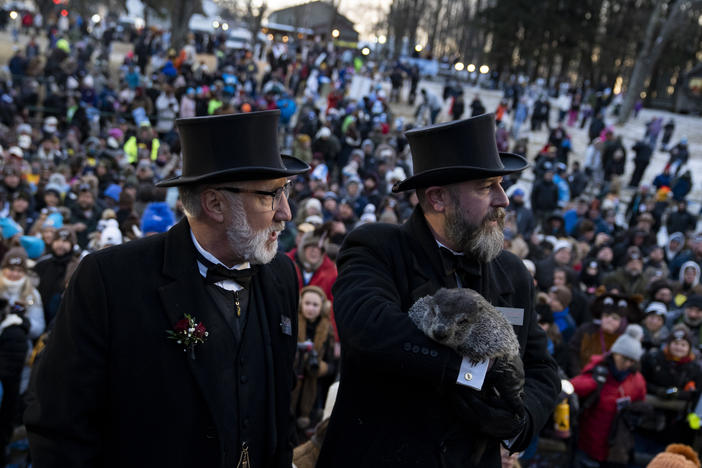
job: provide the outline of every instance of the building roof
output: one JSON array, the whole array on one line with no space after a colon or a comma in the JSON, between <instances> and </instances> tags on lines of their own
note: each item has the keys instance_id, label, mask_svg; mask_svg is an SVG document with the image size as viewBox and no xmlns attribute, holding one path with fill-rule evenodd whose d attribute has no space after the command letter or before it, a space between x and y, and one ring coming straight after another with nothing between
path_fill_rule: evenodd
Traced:
<instances>
[{"instance_id":1,"label":"building roof","mask_svg":"<svg viewBox=\"0 0 702 468\"><path fill-rule=\"evenodd\" d=\"M331 33L331 29L337 28L340 32L339 40L354 41L358 41L358 33L355 31L353 22L340 13L334 11L334 8L328 3L321 1L314 1L277 10L270 13L268 19L269 23L274 23L288 25L297 28L303 27L313 30L315 34L327 36Z\"/></svg>"}]
</instances>

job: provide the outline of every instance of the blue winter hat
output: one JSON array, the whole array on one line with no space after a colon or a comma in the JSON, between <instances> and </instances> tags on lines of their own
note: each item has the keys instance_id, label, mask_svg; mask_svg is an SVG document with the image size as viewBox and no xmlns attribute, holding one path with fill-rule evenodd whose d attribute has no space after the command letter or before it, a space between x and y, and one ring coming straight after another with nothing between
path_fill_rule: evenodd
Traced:
<instances>
[{"instance_id":1,"label":"blue winter hat","mask_svg":"<svg viewBox=\"0 0 702 468\"><path fill-rule=\"evenodd\" d=\"M149 204L145 209L141 221L141 229L144 234L149 233L162 233L167 231L174 223L174 216L168 205L164 202L157 202Z\"/></svg>"},{"instance_id":2,"label":"blue winter hat","mask_svg":"<svg viewBox=\"0 0 702 468\"><path fill-rule=\"evenodd\" d=\"M516 188L518 189L515 189L512 195L516 197L517 196L521 196L522 198L525 194L524 190L520 188Z\"/></svg>"},{"instance_id":3,"label":"blue winter hat","mask_svg":"<svg viewBox=\"0 0 702 468\"><path fill-rule=\"evenodd\" d=\"M10 218L0 218L0 230L4 239L9 239L17 234L22 232L22 228L15 221Z\"/></svg>"},{"instance_id":4,"label":"blue winter hat","mask_svg":"<svg viewBox=\"0 0 702 468\"><path fill-rule=\"evenodd\" d=\"M36 259L40 257L44 252L45 248L45 243L41 238L33 236L21 236L20 243L27 253L27 254L30 259Z\"/></svg>"},{"instance_id":5,"label":"blue winter hat","mask_svg":"<svg viewBox=\"0 0 702 468\"><path fill-rule=\"evenodd\" d=\"M121 192L122 188L120 185L116 184L110 184L106 189L104 193L105 196L110 198L117 202L119 201L119 199Z\"/></svg>"},{"instance_id":6,"label":"blue winter hat","mask_svg":"<svg viewBox=\"0 0 702 468\"><path fill-rule=\"evenodd\" d=\"M55 212L48 215L47 218L41 228L52 227L57 229L63 227L63 216L59 212Z\"/></svg>"}]
</instances>

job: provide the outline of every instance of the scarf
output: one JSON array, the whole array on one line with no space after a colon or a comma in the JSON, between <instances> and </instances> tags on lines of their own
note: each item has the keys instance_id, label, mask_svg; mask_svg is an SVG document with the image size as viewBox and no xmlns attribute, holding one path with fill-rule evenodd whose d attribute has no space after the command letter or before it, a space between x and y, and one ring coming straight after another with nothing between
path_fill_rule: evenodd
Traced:
<instances>
[{"instance_id":1,"label":"scarf","mask_svg":"<svg viewBox=\"0 0 702 468\"><path fill-rule=\"evenodd\" d=\"M666 360L671 361L678 365L689 363L695 359L694 353L692 351L687 355L681 358L676 357L672 355L667 344L663 348L663 352Z\"/></svg>"},{"instance_id":2,"label":"scarf","mask_svg":"<svg viewBox=\"0 0 702 468\"><path fill-rule=\"evenodd\" d=\"M23 285L26 279L26 277L16 281L10 280L6 278L2 278L9 296L18 296Z\"/></svg>"},{"instance_id":3,"label":"scarf","mask_svg":"<svg viewBox=\"0 0 702 468\"><path fill-rule=\"evenodd\" d=\"M625 380L630 373L634 372L632 368L627 369L622 371L618 370L614 362L614 360L611 354L609 354L606 359L610 372L612 376L616 381L621 382Z\"/></svg>"}]
</instances>

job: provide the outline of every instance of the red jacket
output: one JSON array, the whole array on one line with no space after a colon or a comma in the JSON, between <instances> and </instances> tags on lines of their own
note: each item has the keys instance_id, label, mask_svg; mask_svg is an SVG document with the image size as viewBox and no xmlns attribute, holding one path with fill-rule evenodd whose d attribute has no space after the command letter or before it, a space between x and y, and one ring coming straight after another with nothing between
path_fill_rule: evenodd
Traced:
<instances>
[{"instance_id":1,"label":"red jacket","mask_svg":"<svg viewBox=\"0 0 702 468\"><path fill-rule=\"evenodd\" d=\"M296 256L298 248L294 248L285 254L292 259L295 266L300 290L304 286L314 285L321 288L325 293L328 300L332 303L332 307L330 311L330 317L334 329L335 337L338 343L338 335L333 313L333 302L332 287L335 282L338 275L336 266L325 253L321 264L313 274L308 284L304 284L303 277L300 266L299 261Z\"/></svg>"},{"instance_id":2,"label":"red jacket","mask_svg":"<svg viewBox=\"0 0 702 468\"><path fill-rule=\"evenodd\" d=\"M598 461L606 461L609 449L608 440L611 427L617 412L616 405L617 399L628 396L633 401L644 400L646 393L646 384L642 375L637 371L629 374L622 382L616 381L610 373L602 388L599 400L596 405L585 410L580 419L580 430L578 446L591 457ZM582 399L596 390L597 385L592 376L593 368L604 361L605 355L593 355L581 373L571 380L577 394Z\"/></svg>"}]
</instances>

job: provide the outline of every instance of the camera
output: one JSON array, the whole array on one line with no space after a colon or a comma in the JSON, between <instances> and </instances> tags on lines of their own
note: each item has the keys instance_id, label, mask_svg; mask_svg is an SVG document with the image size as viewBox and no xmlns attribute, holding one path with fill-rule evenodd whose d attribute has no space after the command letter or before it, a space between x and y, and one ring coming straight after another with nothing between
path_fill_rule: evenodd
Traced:
<instances>
[{"instance_id":1,"label":"camera","mask_svg":"<svg viewBox=\"0 0 702 468\"><path fill-rule=\"evenodd\" d=\"M320 366L318 353L314 348L314 344L308 340L306 342L297 342L297 353L295 366L295 371L299 379L302 379L306 373L311 373L315 375L318 371Z\"/></svg>"},{"instance_id":2,"label":"camera","mask_svg":"<svg viewBox=\"0 0 702 468\"><path fill-rule=\"evenodd\" d=\"M313 344L310 340L303 342L298 342L297 344L297 348L301 353L308 352L312 350L313 350Z\"/></svg>"},{"instance_id":3,"label":"camera","mask_svg":"<svg viewBox=\"0 0 702 468\"><path fill-rule=\"evenodd\" d=\"M307 365L310 371L314 374L318 372L320 365L317 351L313 349L311 349L308 356Z\"/></svg>"},{"instance_id":4,"label":"camera","mask_svg":"<svg viewBox=\"0 0 702 468\"><path fill-rule=\"evenodd\" d=\"M10 306L10 310L9 313L17 315L21 317L24 316L26 309L23 303L15 303Z\"/></svg>"}]
</instances>

